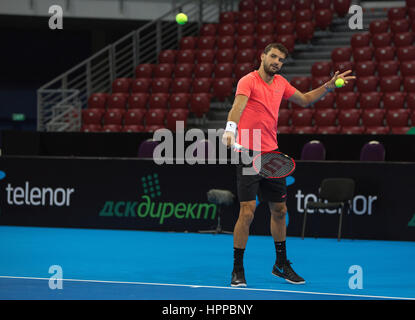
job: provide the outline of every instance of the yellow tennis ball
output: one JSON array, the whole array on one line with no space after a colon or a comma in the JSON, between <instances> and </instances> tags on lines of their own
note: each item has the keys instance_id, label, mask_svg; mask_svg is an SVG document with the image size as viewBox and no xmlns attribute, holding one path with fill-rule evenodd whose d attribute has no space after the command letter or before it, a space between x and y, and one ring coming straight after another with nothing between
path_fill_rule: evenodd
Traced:
<instances>
[{"instance_id":1,"label":"yellow tennis ball","mask_svg":"<svg viewBox=\"0 0 415 320\"><path fill-rule=\"evenodd\" d=\"M340 78L336 80L335 83L336 87L338 88L343 87L345 82L344 81L344 80Z\"/></svg>"},{"instance_id":2,"label":"yellow tennis ball","mask_svg":"<svg viewBox=\"0 0 415 320\"><path fill-rule=\"evenodd\" d=\"M176 22L181 25L185 25L183 24L187 23L188 19L187 15L183 13L180 13L176 15Z\"/></svg>"}]
</instances>

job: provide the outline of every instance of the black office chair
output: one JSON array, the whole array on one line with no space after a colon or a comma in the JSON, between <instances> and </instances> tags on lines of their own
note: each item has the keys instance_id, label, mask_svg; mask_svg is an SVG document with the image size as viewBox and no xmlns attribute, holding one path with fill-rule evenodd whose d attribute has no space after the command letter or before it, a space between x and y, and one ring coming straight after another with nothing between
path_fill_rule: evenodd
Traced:
<instances>
[{"instance_id":1,"label":"black office chair","mask_svg":"<svg viewBox=\"0 0 415 320\"><path fill-rule=\"evenodd\" d=\"M341 208L339 220L338 235L338 241L340 241L343 214L350 208L350 203L353 198L354 194L355 184L354 180L347 178L327 178L329 179L324 179L321 183L319 191L319 197L321 200L317 202L307 202L304 213L302 233L302 239L304 239L305 229L306 225L307 213L308 209L337 209ZM328 202L324 202L325 199Z\"/></svg>"}]
</instances>

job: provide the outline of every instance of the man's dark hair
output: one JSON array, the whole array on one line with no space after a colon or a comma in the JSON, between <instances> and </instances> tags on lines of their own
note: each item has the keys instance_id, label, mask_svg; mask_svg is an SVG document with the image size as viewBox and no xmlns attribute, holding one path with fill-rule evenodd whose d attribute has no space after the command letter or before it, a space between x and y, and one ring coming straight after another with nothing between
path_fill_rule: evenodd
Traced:
<instances>
[{"instance_id":1,"label":"man's dark hair","mask_svg":"<svg viewBox=\"0 0 415 320\"><path fill-rule=\"evenodd\" d=\"M285 54L285 55L287 58L289 53L288 50L283 44L279 43L271 43L267 45L264 50L264 54L266 54L272 49L277 49Z\"/></svg>"}]
</instances>

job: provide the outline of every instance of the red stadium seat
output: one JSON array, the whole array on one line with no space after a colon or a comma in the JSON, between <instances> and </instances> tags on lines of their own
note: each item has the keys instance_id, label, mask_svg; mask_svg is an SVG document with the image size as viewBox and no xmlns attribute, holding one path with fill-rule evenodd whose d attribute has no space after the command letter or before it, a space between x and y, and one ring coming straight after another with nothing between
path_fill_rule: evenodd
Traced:
<instances>
[{"instance_id":1,"label":"red stadium seat","mask_svg":"<svg viewBox=\"0 0 415 320\"><path fill-rule=\"evenodd\" d=\"M271 10L258 10L257 13L256 20L261 22L263 23L270 22L274 22L275 17L275 13Z\"/></svg>"},{"instance_id":2,"label":"red stadium seat","mask_svg":"<svg viewBox=\"0 0 415 320\"><path fill-rule=\"evenodd\" d=\"M333 6L334 10L337 14L339 17L343 17L347 15L349 11L349 9L351 5L351 0L333 0Z\"/></svg>"},{"instance_id":3,"label":"red stadium seat","mask_svg":"<svg viewBox=\"0 0 415 320\"><path fill-rule=\"evenodd\" d=\"M121 109L111 109L113 110L108 110L105 114L104 112L103 120L103 124L106 125L113 124L118 125L122 125L123 120L124 116L125 110Z\"/></svg>"},{"instance_id":4,"label":"red stadium seat","mask_svg":"<svg viewBox=\"0 0 415 320\"><path fill-rule=\"evenodd\" d=\"M311 22L301 22L296 24L296 33L298 41L305 43L310 42L314 35L314 24Z\"/></svg>"},{"instance_id":5,"label":"red stadium seat","mask_svg":"<svg viewBox=\"0 0 415 320\"><path fill-rule=\"evenodd\" d=\"M405 47L401 47L397 48L397 50L396 55L399 61L411 61L415 60L415 46L407 46Z\"/></svg>"},{"instance_id":6,"label":"red stadium seat","mask_svg":"<svg viewBox=\"0 0 415 320\"><path fill-rule=\"evenodd\" d=\"M380 108L381 102L383 96L383 92L365 92L367 93L363 93L360 95L359 104L361 109L371 109Z\"/></svg>"},{"instance_id":7,"label":"red stadium seat","mask_svg":"<svg viewBox=\"0 0 415 320\"><path fill-rule=\"evenodd\" d=\"M253 49L255 46L255 37L252 35L245 35L243 36L237 36L236 39L236 45L238 50Z\"/></svg>"},{"instance_id":8,"label":"red stadium seat","mask_svg":"<svg viewBox=\"0 0 415 320\"><path fill-rule=\"evenodd\" d=\"M256 33L258 36L261 35L267 35L271 34L271 36L274 32L274 24L270 22L261 23L263 22L256 24Z\"/></svg>"},{"instance_id":9,"label":"red stadium seat","mask_svg":"<svg viewBox=\"0 0 415 320\"><path fill-rule=\"evenodd\" d=\"M288 134L292 133L293 129L293 127L291 126L278 126L277 129L278 134Z\"/></svg>"},{"instance_id":10,"label":"red stadium seat","mask_svg":"<svg viewBox=\"0 0 415 320\"><path fill-rule=\"evenodd\" d=\"M363 133L368 134L376 135L383 134L387 134L390 132L390 128L386 126L369 126L365 128L365 132Z\"/></svg>"},{"instance_id":11,"label":"red stadium seat","mask_svg":"<svg viewBox=\"0 0 415 320\"><path fill-rule=\"evenodd\" d=\"M88 109L105 109L108 97L108 94L106 93L93 93L88 99L87 106L88 104Z\"/></svg>"},{"instance_id":12,"label":"red stadium seat","mask_svg":"<svg viewBox=\"0 0 415 320\"><path fill-rule=\"evenodd\" d=\"M391 132L389 133L394 134L406 134L410 129L409 125L404 127L391 127Z\"/></svg>"},{"instance_id":13,"label":"red stadium seat","mask_svg":"<svg viewBox=\"0 0 415 320\"><path fill-rule=\"evenodd\" d=\"M293 77L290 82L290 84L300 91L300 92L305 93L309 91L311 87L311 78L307 77Z\"/></svg>"},{"instance_id":14,"label":"red stadium seat","mask_svg":"<svg viewBox=\"0 0 415 320\"><path fill-rule=\"evenodd\" d=\"M234 35L236 31L234 25L235 24L219 24L218 28L217 33L219 36L234 36Z\"/></svg>"},{"instance_id":15,"label":"red stadium seat","mask_svg":"<svg viewBox=\"0 0 415 320\"><path fill-rule=\"evenodd\" d=\"M363 125L366 127L370 127L383 126L384 119L385 115L385 110L383 109L364 109L362 112L362 117L361 115Z\"/></svg>"},{"instance_id":16,"label":"red stadium seat","mask_svg":"<svg viewBox=\"0 0 415 320\"><path fill-rule=\"evenodd\" d=\"M148 102L150 94L146 92L141 92L143 93L132 93L128 98L128 109L146 109L147 107Z\"/></svg>"},{"instance_id":17,"label":"red stadium seat","mask_svg":"<svg viewBox=\"0 0 415 320\"><path fill-rule=\"evenodd\" d=\"M219 63L234 63L235 53L236 52L232 49L221 49L217 51L216 56L216 62Z\"/></svg>"},{"instance_id":18,"label":"red stadium seat","mask_svg":"<svg viewBox=\"0 0 415 320\"><path fill-rule=\"evenodd\" d=\"M169 105L170 109L187 109L189 108L190 94L186 93L172 93L169 97Z\"/></svg>"},{"instance_id":19,"label":"red stadium seat","mask_svg":"<svg viewBox=\"0 0 415 320\"><path fill-rule=\"evenodd\" d=\"M216 37L214 36L202 36L198 38L197 44L197 48L201 50L202 49L214 49L216 44ZM189 51L183 50L183 52L187 52ZM193 50L192 51L193 53Z\"/></svg>"},{"instance_id":20,"label":"red stadium seat","mask_svg":"<svg viewBox=\"0 0 415 320\"><path fill-rule=\"evenodd\" d=\"M379 78L375 76L369 76L365 77L361 77L357 78L357 80L356 85L359 92L368 92L377 91L377 87L379 82Z\"/></svg>"},{"instance_id":21,"label":"red stadium seat","mask_svg":"<svg viewBox=\"0 0 415 320\"><path fill-rule=\"evenodd\" d=\"M209 111L210 107L210 102L211 98L209 93L195 93L191 95L190 104L190 111L197 117L201 117Z\"/></svg>"},{"instance_id":22,"label":"red stadium seat","mask_svg":"<svg viewBox=\"0 0 415 320\"><path fill-rule=\"evenodd\" d=\"M280 110L283 109L289 109L289 101L284 99L282 99L280 105Z\"/></svg>"},{"instance_id":23,"label":"red stadium seat","mask_svg":"<svg viewBox=\"0 0 415 320\"><path fill-rule=\"evenodd\" d=\"M372 61L361 61L355 64L355 72L357 77L363 77L370 76L374 76L376 72L377 67L377 63L376 62L371 60Z\"/></svg>"},{"instance_id":24,"label":"red stadium seat","mask_svg":"<svg viewBox=\"0 0 415 320\"><path fill-rule=\"evenodd\" d=\"M255 1L253 0L241 0L238 5L239 11L254 11L256 7Z\"/></svg>"},{"instance_id":25,"label":"red stadium seat","mask_svg":"<svg viewBox=\"0 0 415 320\"><path fill-rule=\"evenodd\" d=\"M210 78L212 75L214 67L214 64L206 63L201 63L195 65L193 70L195 79L196 78Z\"/></svg>"},{"instance_id":26,"label":"red stadium seat","mask_svg":"<svg viewBox=\"0 0 415 320\"><path fill-rule=\"evenodd\" d=\"M235 36L219 36L217 40L217 48L220 49L233 49L235 44L234 37Z\"/></svg>"},{"instance_id":27,"label":"red stadium seat","mask_svg":"<svg viewBox=\"0 0 415 320\"><path fill-rule=\"evenodd\" d=\"M151 89L152 93L169 93L172 80L171 78L154 78L152 82L152 84Z\"/></svg>"},{"instance_id":28,"label":"red stadium seat","mask_svg":"<svg viewBox=\"0 0 415 320\"><path fill-rule=\"evenodd\" d=\"M295 4L295 11L297 11L307 9L311 9L313 1L311 0L296 0L294 6Z\"/></svg>"},{"instance_id":29,"label":"red stadium seat","mask_svg":"<svg viewBox=\"0 0 415 320\"><path fill-rule=\"evenodd\" d=\"M134 79L131 84L131 92L134 93L148 93L150 90L152 82L152 79L148 78L136 78L138 79Z\"/></svg>"},{"instance_id":30,"label":"red stadium seat","mask_svg":"<svg viewBox=\"0 0 415 320\"><path fill-rule=\"evenodd\" d=\"M339 109L355 109L359 98L359 94L356 92L345 92L343 93L338 93L336 97L336 108Z\"/></svg>"},{"instance_id":31,"label":"red stadium seat","mask_svg":"<svg viewBox=\"0 0 415 320\"><path fill-rule=\"evenodd\" d=\"M378 47L386 47L391 45L392 43L393 38L393 34L389 32L385 33L378 33L373 35L372 38L372 45L377 48Z\"/></svg>"},{"instance_id":32,"label":"red stadium seat","mask_svg":"<svg viewBox=\"0 0 415 320\"><path fill-rule=\"evenodd\" d=\"M149 109L166 109L168 108L168 104L169 94L167 93L153 93L149 98L149 100L148 105Z\"/></svg>"},{"instance_id":33,"label":"red stadium seat","mask_svg":"<svg viewBox=\"0 0 415 320\"><path fill-rule=\"evenodd\" d=\"M388 9L387 15L389 20L397 20L406 18L407 12L407 7L395 7L397 8L392 8Z\"/></svg>"},{"instance_id":34,"label":"red stadium seat","mask_svg":"<svg viewBox=\"0 0 415 320\"><path fill-rule=\"evenodd\" d=\"M153 74L153 70L154 66L153 64L139 64L135 69L135 77L138 78L152 78Z\"/></svg>"},{"instance_id":35,"label":"red stadium seat","mask_svg":"<svg viewBox=\"0 0 415 320\"><path fill-rule=\"evenodd\" d=\"M333 72L340 71L338 72L342 73L346 71L351 70L353 71L355 69L355 65L354 62L350 61L344 61L340 62L335 62L333 65Z\"/></svg>"},{"instance_id":36,"label":"red stadium seat","mask_svg":"<svg viewBox=\"0 0 415 320\"><path fill-rule=\"evenodd\" d=\"M236 22L236 20L235 13L231 11L227 11L225 12L221 12L219 17L219 21L221 24L226 23L232 23Z\"/></svg>"},{"instance_id":37,"label":"red stadium seat","mask_svg":"<svg viewBox=\"0 0 415 320\"><path fill-rule=\"evenodd\" d=\"M144 132L148 132L152 133L156 131L161 129L165 129L165 128L164 124L159 124L161 125L146 125L144 129Z\"/></svg>"},{"instance_id":38,"label":"red stadium seat","mask_svg":"<svg viewBox=\"0 0 415 320\"><path fill-rule=\"evenodd\" d=\"M340 110L337 117L338 123L338 125L344 127L348 127L359 126L360 122L361 110L357 109L343 109L341 110Z\"/></svg>"},{"instance_id":39,"label":"red stadium seat","mask_svg":"<svg viewBox=\"0 0 415 320\"><path fill-rule=\"evenodd\" d=\"M275 3L277 12L281 10L290 10L293 8L294 2L296 0L280 0L276 2Z\"/></svg>"},{"instance_id":40,"label":"red stadium seat","mask_svg":"<svg viewBox=\"0 0 415 320\"><path fill-rule=\"evenodd\" d=\"M179 46L180 50L192 50L196 49L197 42L197 38L192 36L188 36L186 37L182 37L180 41Z\"/></svg>"},{"instance_id":41,"label":"red stadium seat","mask_svg":"<svg viewBox=\"0 0 415 320\"><path fill-rule=\"evenodd\" d=\"M159 64L165 63L170 64L174 64L175 62L177 51L175 50L161 50L158 56L158 60Z\"/></svg>"},{"instance_id":42,"label":"red stadium seat","mask_svg":"<svg viewBox=\"0 0 415 320\"><path fill-rule=\"evenodd\" d=\"M378 64L378 69L377 67L378 75L381 77L394 75L398 74L399 68L399 62L395 60L392 60L388 61L383 61Z\"/></svg>"},{"instance_id":43,"label":"red stadium seat","mask_svg":"<svg viewBox=\"0 0 415 320\"><path fill-rule=\"evenodd\" d=\"M159 64L155 66L154 65L153 74L154 78L160 78L164 77L168 78L172 77L174 66L173 64Z\"/></svg>"},{"instance_id":44,"label":"red stadium seat","mask_svg":"<svg viewBox=\"0 0 415 320\"><path fill-rule=\"evenodd\" d=\"M145 121L146 127L150 125L164 125L167 109L150 109L145 115Z\"/></svg>"},{"instance_id":45,"label":"red stadium seat","mask_svg":"<svg viewBox=\"0 0 415 320\"><path fill-rule=\"evenodd\" d=\"M326 83L326 82L330 81L331 77L329 76L323 76L321 77L312 77L311 82L312 89L315 89L320 87Z\"/></svg>"},{"instance_id":46,"label":"red stadium seat","mask_svg":"<svg viewBox=\"0 0 415 320\"><path fill-rule=\"evenodd\" d=\"M144 132L144 126L142 125L124 125L121 130L121 132Z\"/></svg>"},{"instance_id":47,"label":"red stadium seat","mask_svg":"<svg viewBox=\"0 0 415 320\"><path fill-rule=\"evenodd\" d=\"M363 61L367 61L372 60L374 51L373 47L358 47L353 50L353 57L355 62Z\"/></svg>"},{"instance_id":48,"label":"red stadium seat","mask_svg":"<svg viewBox=\"0 0 415 320\"><path fill-rule=\"evenodd\" d=\"M212 84L212 79L210 78L196 78L193 80L192 87L192 92L195 93L210 93Z\"/></svg>"},{"instance_id":49,"label":"red stadium seat","mask_svg":"<svg viewBox=\"0 0 415 320\"><path fill-rule=\"evenodd\" d=\"M406 92L388 92L383 95L382 101L383 103L383 108L388 110L393 109L403 109L405 104L406 96Z\"/></svg>"},{"instance_id":50,"label":"red stadium seat","mask_svg":"<svg viewBox=\"0 0 415 320\"><path fill-rule=\"evenodd\" d=\"M365 33L356 33L352 35L351 40L351 47L354 49L360 47L365 47L370 46L371 40L372 35L368 32L363 32Z\"/></svg>"},{"instance_id":51,"label":"red stadium seat","mask_svg":"<svg viewBox=\"0 0 415 320\"><path fill-rule=\"evenodd\" d=\"M331 68L332 66L331 62L327 61L323 61L321 62L315 62L312 66L311 71L312 77L330 76L331 72Z\"/></svg>"},{"instance_id":52,"label":"red stadium seat","mask_svg":"<svg viewBox=\"0 0 415 320\"><path fill-rule=\"evenodd\" d=\"M198 50L196 55L197 63L197 64L206 63L214 63L215 55L215 51L211 49L206 49L202 50Z\"/></svg>"},{"instance_id":53,"label":"red stadium seat","mask_svg":"<svg viewBox=\"0 0 415 320\"><path fill-rule=\"evenodd\" d=\"M177 52L176 59L176 63L188 63L193 64L195 60L195 50L181 50Z\"/></svg>"},{"instance_id":54,"label":"red stadium seat","mask_svg":"<svg viewBox=\"0 0 415 320\"><path fill-rule=\"evenodd\" d=\"M329 9L319 9L315 11L315 17L316 27L320 28L322 30L326 30L331 25L333 18L333 12Z\"/></svg>"},{"instance_id":55,"label":"red stadium seat","mask_svg":"<svg viewBox=\"0 0 415 320\"><path fill-rule=\"evenodd\" d=\"M283 44L287 49L289 53L292 53L294 51L295 47L295 35L277 35L276 40L278 42Z\"/></svg>"},{"instance_id":56,"label":"red stadium seat","mask_svg":"<svg viewBox=\"0 0 415 320\"><path fill-rule=\"evenodd\" d=\"M388 46L390 47L384 47L376 48L375 51L375 57L378 62L380 62L394 60L395 56L395 47Z\"/></svg>"},{"instance_id":57,"label":"red stadium seat","mask_svg":"<svg viewBox=\"0 0 415 320\"><path fill-rule=\"evenodd\" d=\"M324 9L330 9L331 11L332 0L314 0L314 6L315 10Z\"/></svg>"},{"instance_id":58,"label":"red stadium seat","mask_svg":"<svg viewBox=\"0 0 415 320\"><path fill-rule=\"evenodd\" d=\"M99 124L83 124L81 128L81 132L102 132L102 126Z\"/></svg>"},{"instance_id":59,"label":"red stadium seat","mask_svg":"<svg viewBox=\"0 0 415 320\"><path fill-rule=\"evenodd\" d=\"M336 122L338 110L334 109L317 109L314 115L314 117L315 125L320 126L332 126L336 125Z\"/></svg>"},{"instance_id":60,"label":"red stadium seat","mask_svg":"<svg viewBox=\"0 0 415 320\"><path fill-rule=\"evenodd\" d=\"M256 3L256 4L258 11L271 10L273 10L274 1L272 0L257 0Z\"/></svg>"},{"instance_id":61,"label":"red stadium seat","mask_svg":"<svg viewBox=\"0 0 415 320\"><path fill-rule=\"evenodd\" d=\"M255 11L253 10L246 10L239 12L239 16L238 18L240 23L255 23L256 18L255 15Z\"/></svg>"},{"instance_id":62,"label":"red stadium seat","mask_svg":"<svg viewBox=\"0 0 415 320\"><path fill-rule=\"evenodd\" d=\"M229 78L233 76L233 71L234 65L231 63L220 63L215 65L214 72L215 78Z\"/></svg>"},{"instance_id":63,"label":"red stadium seat","mask_svg":"<svg viewBox=\"0 0 415 320\"><path fill-rule=\"evenodd\" d=\"M143 109L129 109L124 115L124 125L143 125L144 119L144 117L147 111Z\"/></svg>"},{"instance_id":64,"label":"red stadium seat","mask_svg":"<svg viewBox=\"0 0 415 320\"><path fill-rule=\"evenodd\" d=\"M191 78L176 78L172 81L171 88L171 92L174 93L189 93L191 88L192 80Z\"/></svg>"},{"instance_id":65,"label":"red stadium seat","mask_svg":"<svg viewBox=\"0 0 415 320\"><path fill-rule=\"evenodd\" d=\"M262 52L268 44L269 44L275 41L275 39L273 35L261 35L256 38L256 46L259 52L257 53L262 53ZM261 59L257 60L260 61L260 60Z\"/></svg>"},{"instance_id":66,"label":"red stadium seat","mask_svg":"<svg viewBox=\"0 0 415 320\"><path fill-rule=\"evenodd\" d=\"M202 25L202 26L199 33L201 37L202 36L216 36L217 32L217 30L218 24L209 23Z\"/></svg>"},{"instance_id":67,"label":"red stadium seat","mask_svg":"<svg viewBox=\"0 0 415 320\"><path fill-rule=\"evenodd\" d=\"M325 109L334 108L336 96L334 92L330 92L328 93L316 102L314 104L314 108L317 109Z\"/></svg>"},{"instance_id":68,"label":"red stadium seat","mask_svg":"<svg viewBox=\"0 0 415 320\"><path fill-rule=\"evenodd\" d=\"M294 17L293 12L290 10L277 10L275 13L275 19L277 23L277 24L282 23L288 22L292 22Z\"/></svg>"},{"instance_id":69,"label":"red stadium seat","mask_svg":"<svg viewBox=\"0 0 415 320\"><path fill-rule=\"evenodd\" d=\"M405 91L410 92L415 92L415 76L408 76L404 78L404 87Z\"/></svg>"},{"instance_id":70,"label":"red stadium seat","mask_svg":"<svg viewBox=\"0 0 415 320\"><path fill-rule=\"evenodd\" d=\"M312 122L313 118L314 110L310 109L301 109L294 111L291 117L293 127L294 126L313 126Z\"/></svg>"},{"instance_id":71,"label":"red stadium seat","mask_svg":"<svg viewBox=\"0 0 415 320\"><path fill-rule=\"evenodd\" d=\"M252 63L242 63L240 64L236 64L234 70L235 76L235 80L237 81L247 74L253 71L254 69L254 64Z\"/></svg>"},{"instance_id":72,"label":"red stadium seat","mask_svg":"<svg viewBox=\"0 0 415 320\"><path fill-rule=\"evenodd\" d=\"M102 132L121 132L122 128L122 125L120 124L107 124L102 126Z\"/></svg>"},{"instance_id":73,"label":"red stadium seat","mask_svg":"<svg viewBox=\"0 0 415 320\"><path fill-rule=\"evenodd\" d=\"M363 134L365 130L365 128L361 126L343 126L345 127L341 127L341 129L340 133L343 134Z\"/></svg>"},{"instance_id":74,"label":"red stadium seat","mask_svg":"<svg viewBox=\"0 0 415 320\"><path fill-rule=\"evenodd\" d=\"M276 33L279 35L286 34L291 35L289 34L294 34L296 30L295 24L292 22L288 22L278 23L277 21L276 28Z\"/></svg>"},{"instance_id":75,"label":"red stadium seat","mask_svg":"<svg viewBox=\"0 0 415 320\"><path fill-rule=\"evenodd\" d=\"M238 50L236 54L236 63L251 63L255 61L256 55L256 50L255 50L251 48L250 49L246 49Z\"/></svg>"},{"instance_id":76,"label":"red stadium seat","mask_svg":"<svg viewBox=\"0 0 415 320\"><path fill-rule=\"evenodd\" d=\"M391 110L388 110L386 114L386 120L387 126L392 127L403 127L408 126L409 122L410 115L410 111L407 109L395 109Z\"/></svg>"},{"instance_id":77,"label":"red stadium seat","mask_svg":"<svg viewBox=\"0 0 415 320\"><path fill-rule=\"evenodd\" d=\"M302 22L306 22L314 20L313 19L313 11L310 9L300 9L295 11L295 17L296 23Z\"/></svg>"},{"instance_id":78,"label":"red stadium seat","mask_svg":"<svg viewBox=\"0 0 415 320\"><path fill-rule=\"evenodd\" d=\"M233 91L233 85L234 79L232 78L217 78L213 80L212 89L213 87L213 95L220 101L225 101L226 98L232 95Z\"/></svg>"},{"instance_id":79,"label":"red stadium seat","mask_svg":"<svg viewBox=\"0 0 415 320\"><path fill-rule=\"evenodd\" d=\"M339 126L319 126L318 128L317 126L316 134L338 134L340 133L341 127Z\"/></svg>"},{"instance_id":80,"label":"red stadium seat","mask_svg":"<svg viewBox=\"0 0 415 320\"><path fill-rule=\"evenodd\" d=\"M414 126L415 122L415 112L413 109L411 115L411 116L410 120L411 119L412 126Z\"/></svg>"},{"instance_id":81,"label":"red stadium seat","mask_svg":"<svg viewBox=\"0 0 415 320\"><path fill-rule=\"evenodd\" d=\"M411 110L415 110L415 92L408 92L407 95L406 100L407 108ZM415 125L415 122L412 124Z\"/></svg>"},{"instance_id":82,"label":"red stadium seat","mask_svg":"<svg viewBox=\"0 0 415 320\"><path fill-rule=\"evenodd\" d=\"M295 126L297 127L293 127L292 132L294 134L312 134L316 133L316 131L317 127L315 126Z\"/></svg>"},{"instance_id":83,"label":"red stadium seat","mask_svg":"<svg viewBox=\"0 0 415 320\"><path fill-rule=\"evenodd\" d=\"M128 94L124 93L113 93L115 94L111 94L108 99L107 106L108 109L126 109L127 104Z\"/></svg>"},{"instance_id":84,"label":"red stadium seat","mask_svg":"<svg viewBox=\"0 0 415 320\"><path fill-rule=\"evenodd\" d=\"M394 20L390 21L390 28L393 33L400 33L409 31L411 24L410 20L406 19L402 19L398 20Z\"/></svg>"},{"instance_id":85,"label":"red stadium seat","mask_svg":"<svg viewBox=\"0 0 415 320\"><path fill-rule=\"evenodd\" d=\"M128 78L116 78L112 84L112 93L128 93L130 92L130 88L131 82L132 79Z\"/></svg>"},{"instance_id":86,"label":"red stadium seat","mask_svg":"<svg viewBox=\"0 0 415 320\"><path fill-rule=\"evenodd\" d=\"M414 40L414 34L411 32L403 32L401 33L395 33L393 38L393 42L396 47L399 47L410 46L413 44Z\"/></svg>"},{"instance_id":87,"label":"red stadium seat","mask_svg":"<svg viewBox=\"0 0 415 320\"><path fill-rule=\"evenodd\" d=\"M278 126L288 126L290 123L290 118L292 114L292 110L288 109L280 109L278 115Z\"/></svg>"},{"instance_id":88,"label":"red stadium seat","mask_svg":"<svg viewBox=\"0 0 415 320\"><path fill-rule=\"evenodd\" d=\"M380 80L379 85L381 93L382 92L393 92L400 91L401 89L401 84L402 80L400 76L394 75L393 76L389 76L381 77Z\"/></svg>"},{"instance_id":89,"label":"red stadium seat","mask_svg":"<svg viewBox=\"0 0 415 320\"><path fill-rule=\"evenodd\" d=\"M331 54L331 58L333 62L338 62L349 61L352 55L352 48L350 47L343 47L341 48L337 48L333 50Z\"/></svg>"},{"instance_id":90,"label":"red stadium seat","mask_svg":"<svg viewBox=\"0 0 415 320\"><path fill-rule=\"evenodd\" d=\"M177 78L192 78L193 71L194 65L192 64L185 63L183 64L176 64L174 70L174 77Z\"/></svg>"},{"instance_id":91,"label":"red stadium seat","mask_svg":"<svg viewBox=\"0 0 415 320\"><path fill-rule=\"evenodd\" d=\"M166 127L175 133L176 129L176 122L178 121L182 121L184 126L184 128L186 128L187 120L189 112L187 109L173 109L168 112L166 116Z\"/></svg>"},{"instance_id":92,"label":"red stadium seat","mask_svg":"<svg viewBox=\"0 0 415 320\"><path fill-rule=\"evenodd\" d=\"M105 110L101 108L101 109L88 108L82 110L82 124L85 125L97 125L101 126L102 124L102 119L105 112Z\"/></svg>"},{"instance_id":93,"label":"red stadium seat","mask_svg":"<svg viewBox=\"0 0 415 320\"><path fill-rule=\"evenodd\" d=\"M378 33L384 33L389 31L389 21L384 19L381 19L377 20L371 21L369 26L370 32L372 35Z\"/></svg>"}]
</instances>

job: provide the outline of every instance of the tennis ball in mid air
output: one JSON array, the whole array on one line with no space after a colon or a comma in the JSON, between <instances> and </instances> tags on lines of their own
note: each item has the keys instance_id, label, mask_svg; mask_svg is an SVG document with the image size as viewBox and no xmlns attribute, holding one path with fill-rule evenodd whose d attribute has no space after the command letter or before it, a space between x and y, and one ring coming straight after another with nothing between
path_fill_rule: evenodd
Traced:
<instances>
[{"instance_id":1,"label":"tennis ball in mid air","mask_svg":"<svg viewBox=\"0 0 415 320\"><path fill-rule=\"evenodd\" d=\"M344 80L340 78L336 80L335 83L336 87L338 88L343 87L345 82L344 81Z\"/></svg>"},{"instance_id":2,"label":"tennis ball in mid air","mask_svg":"<svg viewBox=\"0 0 415 320\"><path fill-rule=\"evenodd\" d=\"M176 15L176 22L181 25L185 25L183 24L187 23L188 19L187 15L183 13L180 13Z\"/></svg>"}]
</instances>

